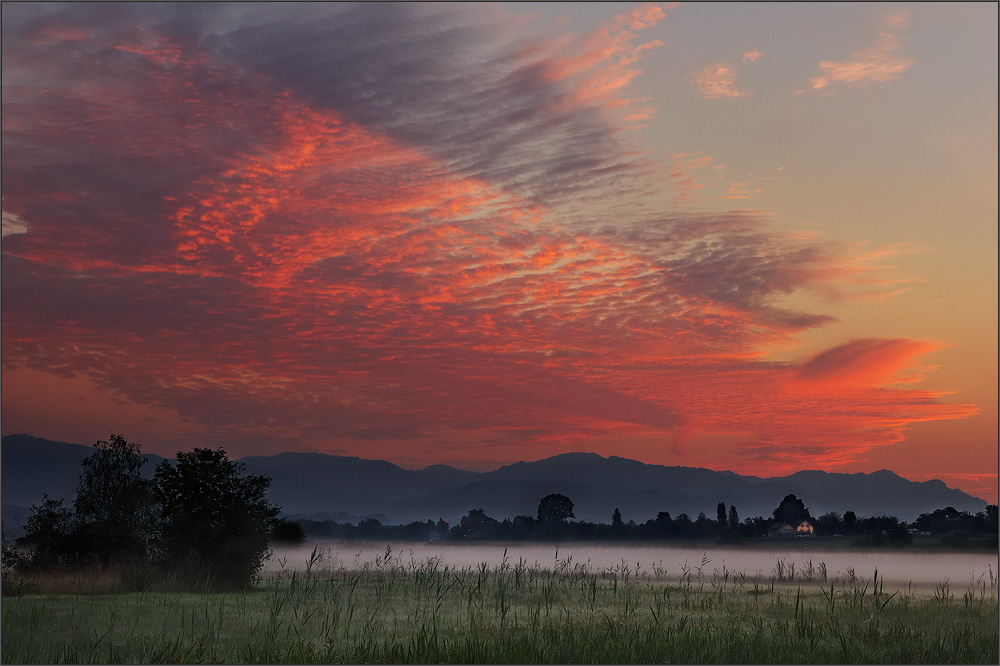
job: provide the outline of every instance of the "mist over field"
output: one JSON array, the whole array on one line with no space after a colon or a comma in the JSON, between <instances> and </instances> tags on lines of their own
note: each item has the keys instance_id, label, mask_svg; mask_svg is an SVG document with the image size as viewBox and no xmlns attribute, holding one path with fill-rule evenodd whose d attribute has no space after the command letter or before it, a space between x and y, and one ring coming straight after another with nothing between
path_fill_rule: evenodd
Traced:
<instances>
[{"instance_id":1,"label":"mist over field","mask_svg":"<svg viewBox=\"0 0 1000 666\"><path fill-rule=\"evenodd\" d=\"M963 586L983 578L996 577L999 570L997 553L940 552L926 553L902 553L892 550L837 550L796 544L743 548L647 545L559 543L457 545L436 543L316 541L294 547L276 546L264 569L265 577L293 571L305 571L314 551L321 559L313 565L320 570L353 570L376 569L392 564L405 566L435 561L442 567L476 569L484 564L492 570L505 562L512 567L521 563L530 568L597 573L606 570L619 571L625 566L638 575L646 573L660 577L706 576L731 574L764 579L775 577L809 580L852 578L867 579L877 570L879 578L893 584L935 585L947 582L955 586ZM825 577L819 573L821 565L825 565Z\"/></svg>"}]
</instances>

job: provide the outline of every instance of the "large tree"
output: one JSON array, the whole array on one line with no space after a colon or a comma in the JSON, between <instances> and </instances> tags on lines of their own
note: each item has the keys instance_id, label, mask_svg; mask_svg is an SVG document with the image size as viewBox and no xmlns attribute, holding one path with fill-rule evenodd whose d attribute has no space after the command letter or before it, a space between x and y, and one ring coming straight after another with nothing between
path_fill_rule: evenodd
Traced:
<instances>
[{"instance_id":1,"label":"large tree","mask_svg":"<svg viewBox=\"0 0 1000 666\"><path fill-rule=\"evenodd\" d=\"M139 446L127 440L124 436L112 434L108 440L95 442L93 453L81 462L82 470L74 503L78 534L86 550L96 555L105 567L115 558L143 559L154 525L150 482L142 476L141 469L148 460L141 456Z\"/></svg>"},{"instance_id":2,"label":"large tree","mask_svg":"<svg viewBox=\"0 0 1000 666\"><path fill-rule=\"evenodd\" d=\"M566 519L575 517L573 510L574 506L570 498L562 494L554 493L543 497L540 501L537 510L537 518L540 523L564 523Z\"/></svg>"},{"instance_id":3,"label":"large tree","mask_svg":"<svg viewBox=\"0 0 1000 666\"><path fill-rule=\"evenodd\" d=\"M774 519L779 522L783 522L795 526L805 520L812 520L808 510L805 506L803 501L792 494L785 496L777 508L773 512Z\"/></svg>"},{"instance_id":4,"label":"large tree","mask_svg":"<svg viewBox=\"0 0 1000 666\"><path fill-rule=\"evenodd\" d=\"M196 448L190 451L178 453L176 466L165 460L157 466L154 476L154 495L160 505L163 555L170 561L186 568L182 571L213 587L236 588L248 586L258 575L268 551L268 533L280 509L268 502L267 493L270 482L268 477L244 474L244 465L230 460L223 449Z\"/></svg>"}]
</instances>

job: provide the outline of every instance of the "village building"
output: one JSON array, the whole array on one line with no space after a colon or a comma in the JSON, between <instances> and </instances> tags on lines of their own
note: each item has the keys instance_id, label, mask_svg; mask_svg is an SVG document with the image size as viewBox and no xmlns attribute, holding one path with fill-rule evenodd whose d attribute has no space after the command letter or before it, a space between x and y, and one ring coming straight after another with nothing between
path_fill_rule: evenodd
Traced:
<instances>
[{"instance_id":1,"label":"village building","mask_svg":"<svg viewBox=\"0 0 1000 666\"><path fill-rule=\"evenodd\" d=\"M788 523L776 523L769 528L767 532L767 537L781 537L812 536L814 533L814 528L810 521L804 520L794 526Z\"/></svg>"}]
</instances>

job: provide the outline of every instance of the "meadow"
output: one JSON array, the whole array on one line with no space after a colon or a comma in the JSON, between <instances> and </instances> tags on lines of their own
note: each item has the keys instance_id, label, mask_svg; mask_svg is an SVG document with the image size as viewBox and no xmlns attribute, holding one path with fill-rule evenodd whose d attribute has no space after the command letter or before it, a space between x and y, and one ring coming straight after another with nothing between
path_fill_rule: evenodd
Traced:
<instances>
[{"instance_id":1,"label":"meadow","mask_svg":"<svg viewBox=\"0 0 1000 666\"><path fill-rule=\"evenodd\" d=\"M299 563L277 554L264 578L250 590L233 593L172 592L163 580L142 592L126 592L115 576L68 574L64 578L22 582L21 593L4 596L2 611L2 659L4 663L863 663L998 663L997 577L992 564L962 580L902 582L877 570L835 569L809 555L769 552L770 570L734 568L705 554L693 560L669 557L658 563L577 561L557 549L546 563L513 556L502 545L477 565L448 563L447 558L389 547L379 554L351 559L316 546Z\"/></svg>"}]
</instances>

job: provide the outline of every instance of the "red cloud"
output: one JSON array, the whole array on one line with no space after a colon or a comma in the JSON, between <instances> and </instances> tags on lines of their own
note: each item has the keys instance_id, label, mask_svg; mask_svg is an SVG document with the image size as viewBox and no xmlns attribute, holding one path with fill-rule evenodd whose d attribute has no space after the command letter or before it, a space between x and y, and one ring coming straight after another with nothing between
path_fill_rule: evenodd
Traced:
<instances>
[{"instance_id":1,"label":"red cloud","mask_svg":"<svg viewBox=\"0 0 1000 666\"><path fill-rule=\"evenodd\" d=\"M820 353L801 367L796 377L797 384L802 387L819 390L838 390L876 387L891 383L897 383L908 379L899 376L900 372L909 366L916 357L940 349L941 345L929 342L900 339L859 339Z\"/></svg>"}]
</instances>

